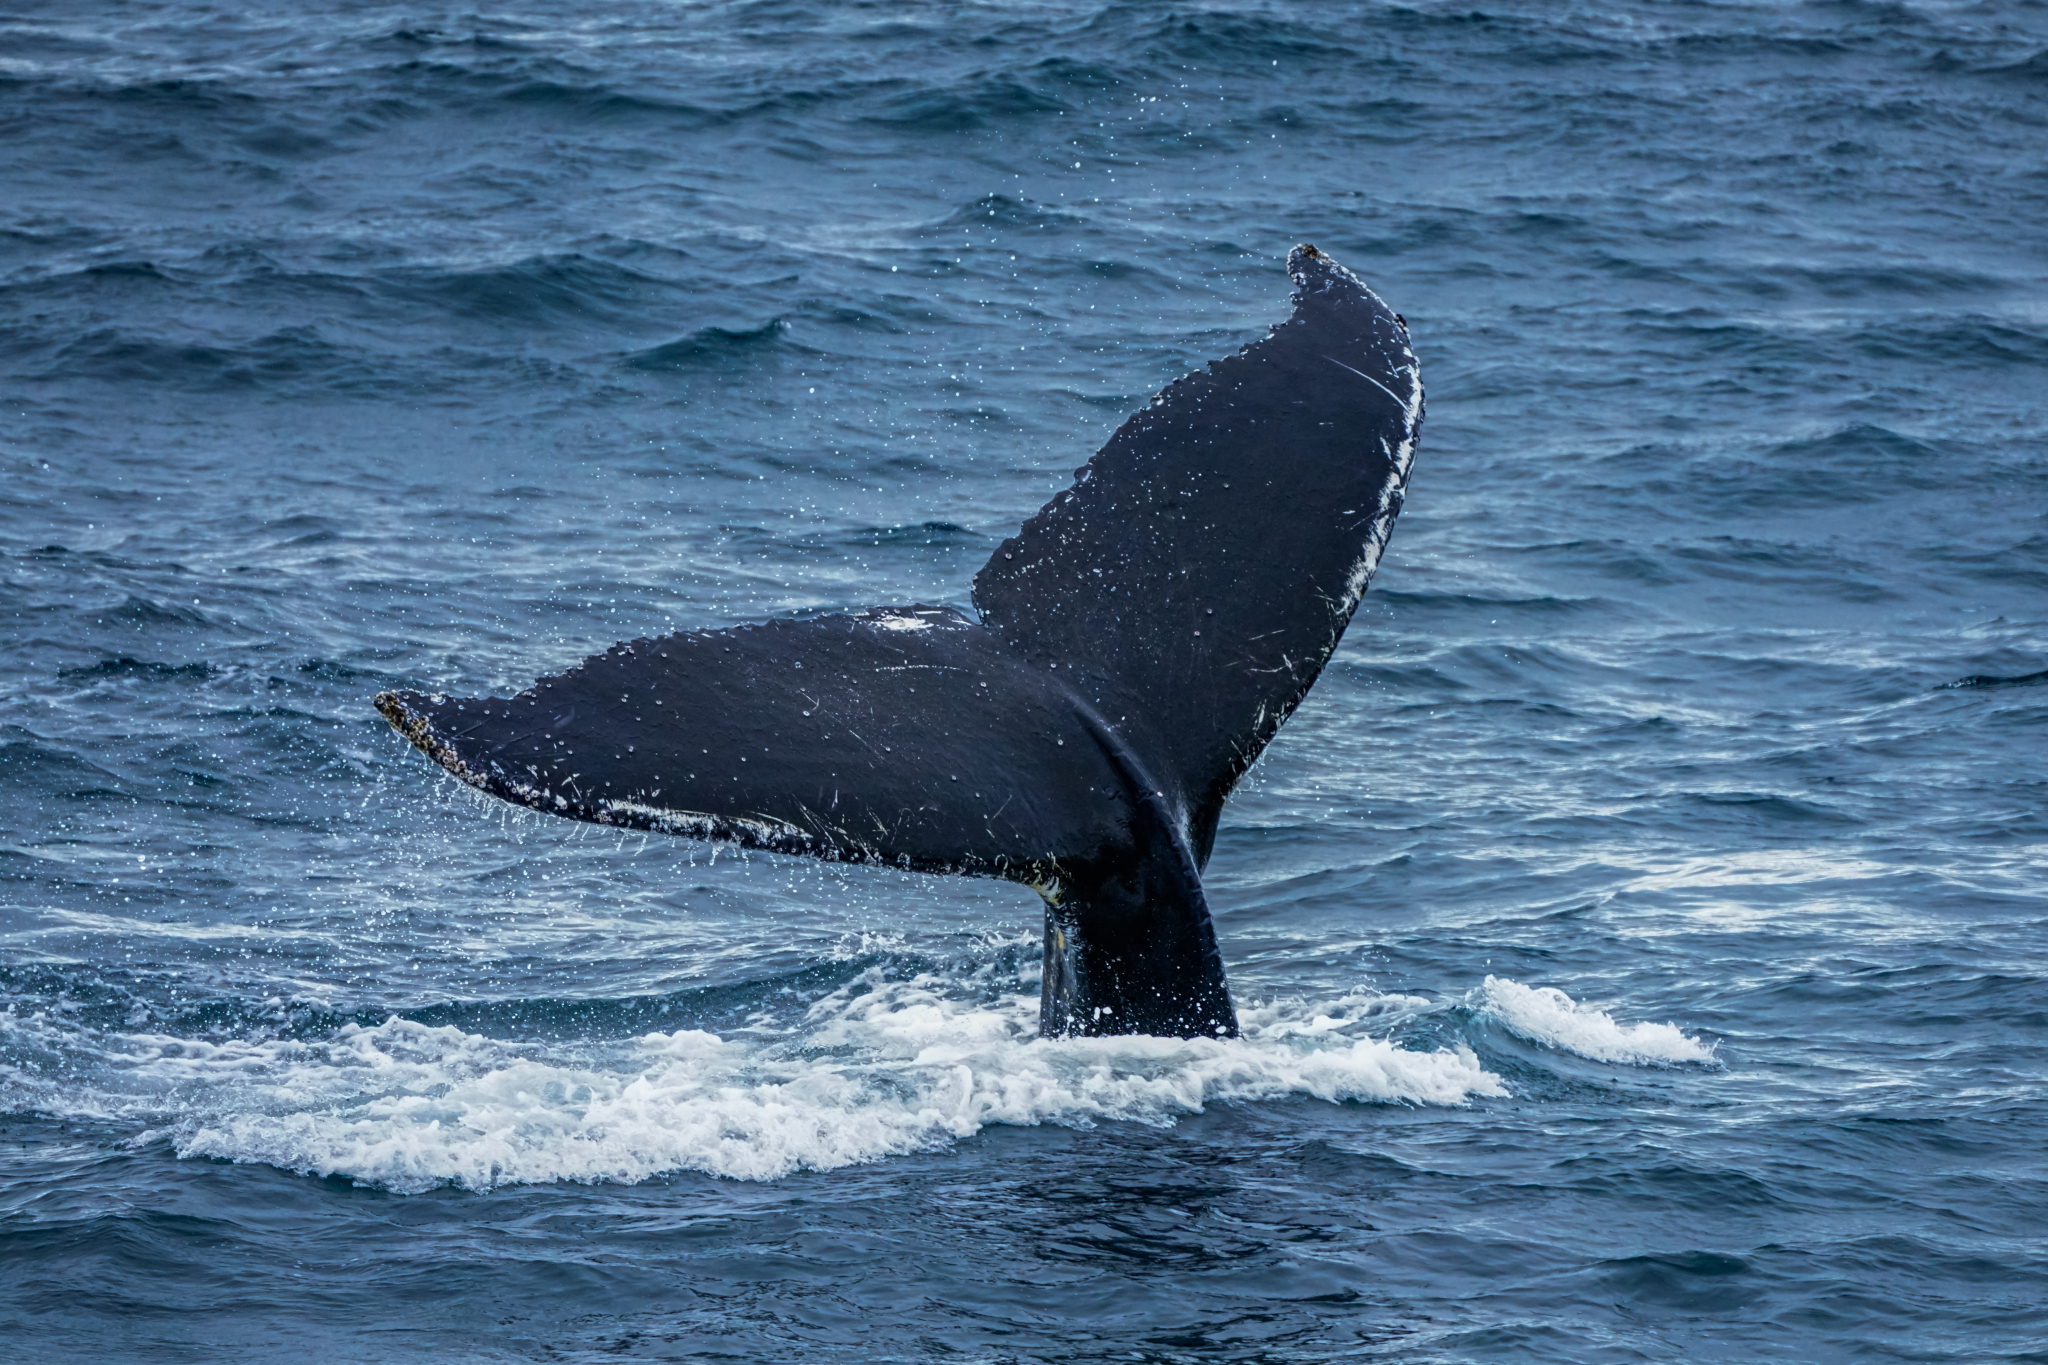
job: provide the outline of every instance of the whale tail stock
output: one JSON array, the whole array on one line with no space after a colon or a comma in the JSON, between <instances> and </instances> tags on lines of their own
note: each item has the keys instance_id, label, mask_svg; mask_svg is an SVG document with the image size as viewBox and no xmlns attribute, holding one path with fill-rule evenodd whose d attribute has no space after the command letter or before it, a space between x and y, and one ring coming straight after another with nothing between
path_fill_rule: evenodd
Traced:
<instances>
[{"instance_id":1,"label":"whale tail stock","mask_svg":"<svg viewBox=\"0 0 2048 1365\"><path fill-rule=\"evenodd\" d=\"M1312 685L1347 625L1398 515L1424 403L1405 324L1352 274L1311 246L1290 252L1293 316L1235 354L1174 382L1122 425L1065 490L1001 545L973 581L978 623L951 608L916 606L679 634L621 644L507 699L385 692L376 706L408 739L466 784L520 805L570 818L830 859L1007 878L1036 887L1047 904L1041 1027L1047 1035L1231 1036L1238 1028L1200 879L1228 793Z\"/></svg>"}]
</instances>

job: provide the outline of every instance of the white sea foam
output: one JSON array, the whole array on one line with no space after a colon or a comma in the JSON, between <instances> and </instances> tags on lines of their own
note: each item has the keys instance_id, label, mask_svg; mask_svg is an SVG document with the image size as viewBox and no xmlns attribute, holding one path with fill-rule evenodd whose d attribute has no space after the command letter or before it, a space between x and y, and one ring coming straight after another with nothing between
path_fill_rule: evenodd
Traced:
<instances>
[{"instance_id":1,"label":"white sea foam","mask_svg":"<svg viewBox=\"0 0 2048 1365\"><path fill-rule=\"evenodd\" d=\"M0 1090L13 1106L146 1121L182 1155L261 1162L312 1174L344 1174L400 1191L558 1181L633 1181L681 1169L752 1180L834 1168L945 1146L994 1125L1133 1123L1167 1125L1212 1103L1306 1094L1331 1101L1456 1105L1508 1091L1464 1044L1417 1052L1388 1040L1389 1029L1441 1006L1419 997L1360 990L1333 999L1277 1001L1241 1007L1241 1039L1038 1039L1035 996L962 999L962 979L938 974L891 982L879 967L813 1004L801 1020L760 1017L723 1037L695 1030L603 1042L515 1042L395 1018L322 1038L200 1041L143 1033L98 1036L86 1065L103 1083L60 1086L26 1068L0 1073ZM1599 1061L1661 1065L1712 1061L1714 1049L1667 1023L1624 1023L1561 992L1489 975L1465 1002L1523 1038ZM61 1018L9 1014L0 1022L22 1055L71 1053L83 1039Z\"/></svg>"},{"instance_id":2,"label":"white sea foam","mask_svg":"<svg viewBox=\"0 0 2048 1365\"><path fill-rule=\"evenodd\" d=\"M1593 1006L1575 1003L1564 991L1549 987L1532 988L1514 981L1489 975L1474 994L1473 1004L1523 1038L1599 1061L1657 1065L1713 1061L1713 1049L1668 1023L1620 1024L1609 1014Z\"/></svg>"},{"instance_id":3,"label":"white sea foam","mask_svg":"<svg viewBox=\"0 0 2048 1365\"><path fill-rule=\"evenodd\" d=\"M1508 1092L1464 1045L1416 1052L1387 1040L1386 1027L1429 1002L1361 991L1338 999L1246 1007L1239 1040L1038 1039L1036 996L1007 996L990 1003L961 999L958 978L933 976L891 983L877 969L814 1004L798 1028L771 1038L753 1029L723 1037L693 1030L604 1043L519 1043L397 1019L316 1039L205 1042L131 1033L100 1053L99 1064L126 1102L103 1090L95 1106L144 1115L181 1155L261 1162L309 1174L344 1174L403 1192L450 1184L480 1189L508 1183L634 1181L681 1169L752 1180L829 1169L945 1146L997 1124L1086 1126L1105 1120L1167 1125L1212 1103L1304 1094L1332 1101L1455 1105Z\"/></svg>"}]
</instances>

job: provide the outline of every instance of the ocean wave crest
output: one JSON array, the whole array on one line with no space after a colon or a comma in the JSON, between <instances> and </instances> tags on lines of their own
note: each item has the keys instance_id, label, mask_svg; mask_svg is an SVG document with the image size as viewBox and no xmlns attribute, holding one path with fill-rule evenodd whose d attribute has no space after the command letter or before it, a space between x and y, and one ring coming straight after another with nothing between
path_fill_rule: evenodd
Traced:
<instances>
[{"instance_id":1,"label":"ocean wave crest","mask_svg":"<svg viewBox=\"0 0 2048 1365\"><path fill-rule=\"evenodd\" d=\"M602 1043L510 1041L395 1016L378 1025L348 1024L326 1037L195 1040L139 1033L104 1042L99 1063L120 1075L89 1106L95 1114L149 1116L144 1140L167 1138L178 1155L263 1163L315 1176L341 1175L399 1192L553 1182L636 1182L679 1170L760 1181L941 1148L995 1125L1088 1125L1112 1121L1167 1126L1214 1103L1301 1095L1337 1102L1456 1106L1509 1092L1462 1042L1421 1052L1374 1034L1428 1002L1361 991L1339 999L1247 1007L1241 1039L1039 1039L1034 996L1002 996L987 1004L951 996L952 980L928 975L892 982L878 966L814 1003L795 1036L768 1041L747 1029L725 1037L695 1028Z\"/></svg>"},{"instance_id":2,"label":"ocean wave crest","mask_svg":"<svg viewBox=\"0 0 2048 1365\"><path fill-rule=\"evenodd\" d=\"M1595 1006L1577 1003L1563 991L1552 987L1531 987L1489 974L1474 995L1473 1005L1524 1039L1598 1061L1653 1065L1713 1062L1715 1050L1668 1023L1622 1024Z\"/></svg>"}]
</instances>

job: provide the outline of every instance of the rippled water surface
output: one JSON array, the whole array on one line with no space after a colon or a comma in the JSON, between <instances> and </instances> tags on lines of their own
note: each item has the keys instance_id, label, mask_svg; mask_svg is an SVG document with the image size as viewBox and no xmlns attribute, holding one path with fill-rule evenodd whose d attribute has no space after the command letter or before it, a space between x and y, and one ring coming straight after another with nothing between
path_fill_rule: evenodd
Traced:
<instances>
[{"instance_id":1,"label":"rippled water surface","mask_svg":"<svg viewBox=\"0 0 2048 1365\"><path fill-rule=\"evenodd\" d=\"M494 7L80 2L0 13L0 1338L33 1361L505 1360L2048 1361L2048 415L2048 10L2037 4L689 4L607 0ZM1229 807L1207 882L1247 1030L1237 1041L1036 1040L1038 900L1020 887L726 854L494 809L442 779L369 708L382 687L506 690L631 635L889 603L966 604L972 572L1152 391L1286 316L1283 254L1297 240L1328 248L1408 317L1431 397L1409 501L1377 581L1325 677Z\"/></svg>"}]
</instances>

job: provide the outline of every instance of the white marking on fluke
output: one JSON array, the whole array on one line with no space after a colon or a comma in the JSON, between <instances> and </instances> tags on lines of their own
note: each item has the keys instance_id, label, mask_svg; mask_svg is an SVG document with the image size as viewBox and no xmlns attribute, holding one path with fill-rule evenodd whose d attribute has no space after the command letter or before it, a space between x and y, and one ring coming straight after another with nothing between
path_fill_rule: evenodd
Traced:
<instances>
[{"instance_id":1,"label":"white marking on fluke","mask_svg":"<svg viewBox=\"0 0 2048 1365\"><path fill-rule=\"evenodd\" d=\"M749 831L764 843L785 840L807 845L817 842L813 835L793 824L764 817L716 816L698 812L672 810L631 801L608 799L600 803L605 812L633 818L628 823L643 824L661 832L709 841L731 837L731 832L740 829Z\"/></svg>"},{"instance_id":2,"label":"white marking on fluke","mask_svg":"<svg viewBox=\"0 0 2048 1365\"><path fill-rule=\"evenodd\" d=\"M1332 363L1366 381L1386 394L1397 403L1403 403L1402 399L1385 385L1370 376L1343 362L1334 358L1325 356Z\"/></svg>"}]
</instances>

